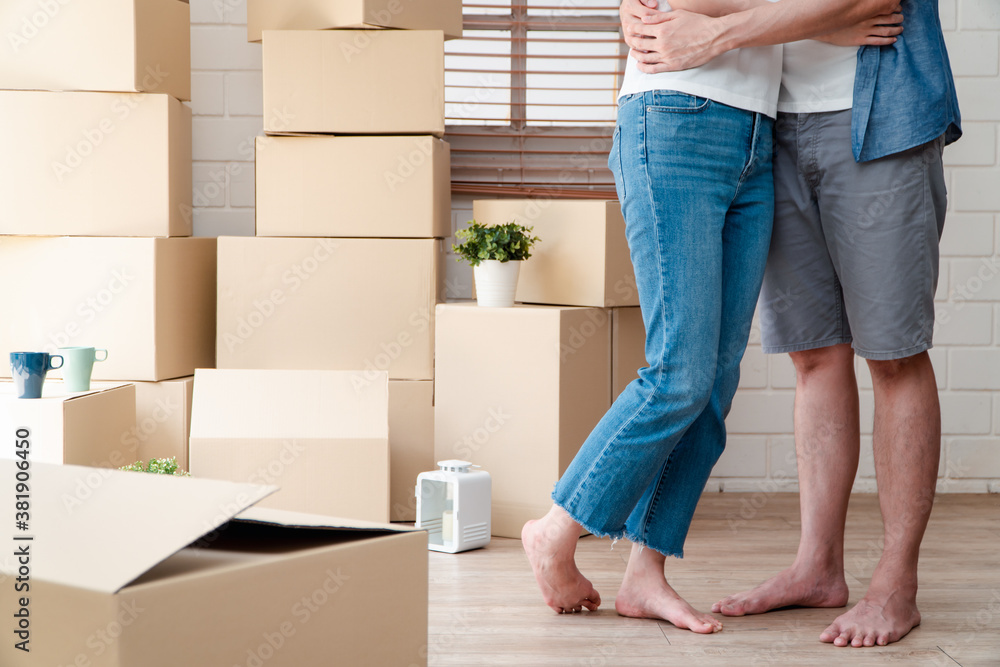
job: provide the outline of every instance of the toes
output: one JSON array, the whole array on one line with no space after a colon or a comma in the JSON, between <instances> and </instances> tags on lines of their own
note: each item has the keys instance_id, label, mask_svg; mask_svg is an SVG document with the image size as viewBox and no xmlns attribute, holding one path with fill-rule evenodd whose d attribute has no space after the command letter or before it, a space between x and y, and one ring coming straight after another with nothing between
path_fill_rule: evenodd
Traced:
<instances>
[{"instance_id":1,"label":"toes","mask_svg":"<svg viewBox=\"0 0 1000 667\"><path fill-rule=\"evenodd\" d=\"M835 623L829 626L820 636L820 641L826 643L833 643L836 638L841 633L838 625Z\"/></svg>"},{"instance_id":2,"label":"toes","mask_svg":"<svg viewBox=\"0 0 1000 667\"><path fill-rule=\"evenodd\" d=\"M714 613L720 613L721 611L722 602L720 601L721 602L717 602L712 605L711 610Z\"/></svg>"},{"instance_id":3,"label":"toes","mask_svg":"<svg viewBox=\"0 0 1000 667\"><path fill-rule=\"evenodd\" d=\"M834 645L839 647L843 647L847 646L850 642L852 638L850 633L845 630L840 633L834 640Z\"/></svg>"},{"instance_id":4,"label":"toes","mask_svg":"<svg viewBox=\"0 0 1000 667\"><path fill-rule=\"evenodd\" d=\"M862 647L864 639L860 634L855 635L851 641L851 646L856 648L858 647Z\"/></svg>"},{"instance_id":5,"label":"toes","mask_svg":"<svg viewBox=\"0 0 1000 667\"><path fill-rule=\"evenodd\" d=\"M879 646L886 646L890 642L888 633L883 633L878 635L876 642Z\"/></svg>"},{"instance_id":6,"label":"toes","mask_svg":"<svg viewBox=\"0 0 1000 667\"><path fill-rule=\"evenodd\" d=\"M866 634L863 640L863 646L870 647L874 646L875 642L876 636L874 632L870 632Z\"/></svg>"},{"instance_id":7,"label":"toes","mask_svg":"<svg viewBox=\"0 0 1000 667\"><path fill-rule=\"evenodd\" d=\"M581 603L585 608L592 612L597 610L600 604L600 600L598 595L598 598L596 602L589 600L585 600Z\"/></svg>"},{"instance_id":8,"label":"toes","mask_svg":"<svg viewBox=\"0 0 1000 667\"><path fill-rule=\"evenodd\" d=\"M596 589L591 588L591 590L584 603L586 606L586 601L592 602L595 608L590 610L594 611L601 603L601 597L599 593Z\"/></svg>"}]
</instances>

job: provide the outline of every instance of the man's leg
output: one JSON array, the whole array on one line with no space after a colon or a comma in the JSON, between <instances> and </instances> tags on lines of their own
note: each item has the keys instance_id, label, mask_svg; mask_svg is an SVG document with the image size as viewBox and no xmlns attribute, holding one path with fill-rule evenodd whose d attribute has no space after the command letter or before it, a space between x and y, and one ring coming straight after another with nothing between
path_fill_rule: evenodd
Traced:
<instances>
[{"instance_id":1,"label":"man's leg","mask_svg":"<svg viewBox=\"0 0 1000 667\"><path fill-rule=\"evenodd\" d=\"M844 576L843 546L846 512L859 458L859 414L858 391L854 371L854 352L847 343L817 349L790 353L797 372L795 404L795 437L800 494L801 534L797 556L792 566L751 590L730 596L712 606L712 611L731 616L761 613L786 606L841 607L847 603L849 591Z\"/></svg>"},{"instance_id":2,"label":"man's leg","mask_svg":"<svg viewBox=\"0 0 1000 667\"><path fill-rule=\"evenodd\" d=\"M865 596L855 607L838 618L821 636L821 640L841 646L863 646L884 645L899 640L921 621L916 604L918 558L920 545L932 507L939 461L941 428L937 384L928 354L923 352L905 359L885 361L869 361L875 393L874 453L880 505L884 526L884 549Z\"/></svg>"}]
</instances>

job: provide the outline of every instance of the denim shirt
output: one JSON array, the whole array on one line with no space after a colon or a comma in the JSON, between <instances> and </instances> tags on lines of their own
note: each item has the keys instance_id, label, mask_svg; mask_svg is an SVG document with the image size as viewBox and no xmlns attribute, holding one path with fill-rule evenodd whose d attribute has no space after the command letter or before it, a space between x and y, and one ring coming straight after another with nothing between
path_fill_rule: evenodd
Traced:
<instances>
[{"instance_id":1,"label":"denim shirt","mask_svg":"<svg viewBox=\"0 0 1000 667\"><path fill-rule=\"evenodd\" d=\"M858 51L852 122L852 148L857 162L873 160L918 146L944 135L946 143L952 143L962 135L956 90L939 18L937 0L901 0L904 31L893 45L885 46L863 46Z\"/></svg>"}]
</instances>

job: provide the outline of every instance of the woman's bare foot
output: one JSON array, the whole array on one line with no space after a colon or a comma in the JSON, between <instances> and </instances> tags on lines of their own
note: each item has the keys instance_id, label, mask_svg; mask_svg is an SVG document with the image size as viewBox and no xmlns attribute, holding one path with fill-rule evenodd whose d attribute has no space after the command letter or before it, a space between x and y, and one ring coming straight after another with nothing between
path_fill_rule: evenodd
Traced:
<instances>
[{"instance_id":1,"label":"woman's bare foot","mask_svg":"<svg viewBox=\"0 0 1000 667\"><path fill-rule=\"evenodd\" d=\"M615 601L616 610L620 615L638 618L652 618L665 620L682 629L688 629L698 633L708 634L721 631L722 623L711 615L697 611L678 595L666 581L664 573L665 557L652 549L645 548L640 551L637 545L633 545L624 580Z\"/></svg>"},{"instance_id":2,"label":"woman's bare foot","mask_svg":"<svg viewBox=\"0 0 1000 667\"><path fill-rule=\"evenodd\" d=\"M751 590L731 595L712 605L712 611L727 616L739 616L764 613L779 608L793 606L825 608L843 607L847 604L849 593L843 571L823 573L793 566L779 573Z\"/></svg>"},{"instance_id":3,"label":"woman's bare foot","mask_svg":"<svg viewBox=\"0 0 1000 667\"><path fill-rule=\"evenodd\" d=\"M574 559L576 545L580 534L580 527L564 510L554 505L547 515L540 520L527 522L522 530L522 544L530 563L546 604L559 613L575 613L585 608L593 612L600 606L601 598L590 582L579 572Z\"/></svg>"},{"instance_id":4,"label":"woman's bare foot","mask_svg":"<svg viewBox=\"0 0 1000 667\"><path fill-rule=\"evenodd\" d=\"M899 640L920 623L921 617L915 602L916 591L915 587L905 590L893 587L881 591L870 588L867 594L854 607L837 618L820 636L821 641L840 647L850 646L859 647L883 646Z\"/></svg>"}]
</instances>

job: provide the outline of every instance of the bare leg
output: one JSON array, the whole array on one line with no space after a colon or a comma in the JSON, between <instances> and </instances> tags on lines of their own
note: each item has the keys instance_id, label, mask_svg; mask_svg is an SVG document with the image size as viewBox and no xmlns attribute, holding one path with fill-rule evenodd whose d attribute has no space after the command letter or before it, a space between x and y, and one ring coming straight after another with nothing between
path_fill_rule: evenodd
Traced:
<instances>
[{"instance_id":1,"label":"bare leg","mask_svg":"<svg viewBox=\"0 0 1000 667\"><path fill-rule=\"evenodd\" d=\"M698 633L708 634L721 631L722 623L711 615L696 611L667 583L664 572L665 556L649 548L640 549L637 545L633 544L624 579L615 602L616 609L620 615L638 618L652 618L665 620L682 629L689 629Z\"/></svg>"},{"instance_id":2,"label":"bare leg","mask_svg":"<svg viewBox=\"0 0 1000 667\"><path fill-rule=\"evenodd\" d=\"M940 451L940 410L934 371L928 356L925 352L906 359L893 361L869 361L875 390L875 416L874 449L879 498L885 533L885 546L866 595L854 608L839 617L821 636L821 640L840 646L863 646L884 645L899 640L921 621L916 602L919 549L933 503Z\"/></svg>"},{"instance_id":3,"label":"bare leg","mask_svg":"<svg viewBox=\"0 0 1000 667\"><path fill-rule=\"evenodd\" d=\"M854 353L850 346L845 344L790 354L797 371L795 406L795 439L800 490L801 534L797 556L792 566L751 590L730 596L713 605L712 611L729 616L756 614L787 606L826 607L842 607L847 603L849 592L844 576L843 543L847 507L859 460L860 437L858 391L853 367Z\"/></svg>"},{"instance_id":4,"label":"bare leg","mask_svg":"<svg viewBox=\"0 0 1000 667\"><path fill-rule=\"evenodd\" d=\"M594 612L601 604L601 598L590 582L579 571L575 563L575 550L582 528L560 507L554 505L542 519L527 522L522 530L522 543L532 567L546 604L559 613L575 613L584 608Z\"/></svg>"}]
</instances>

